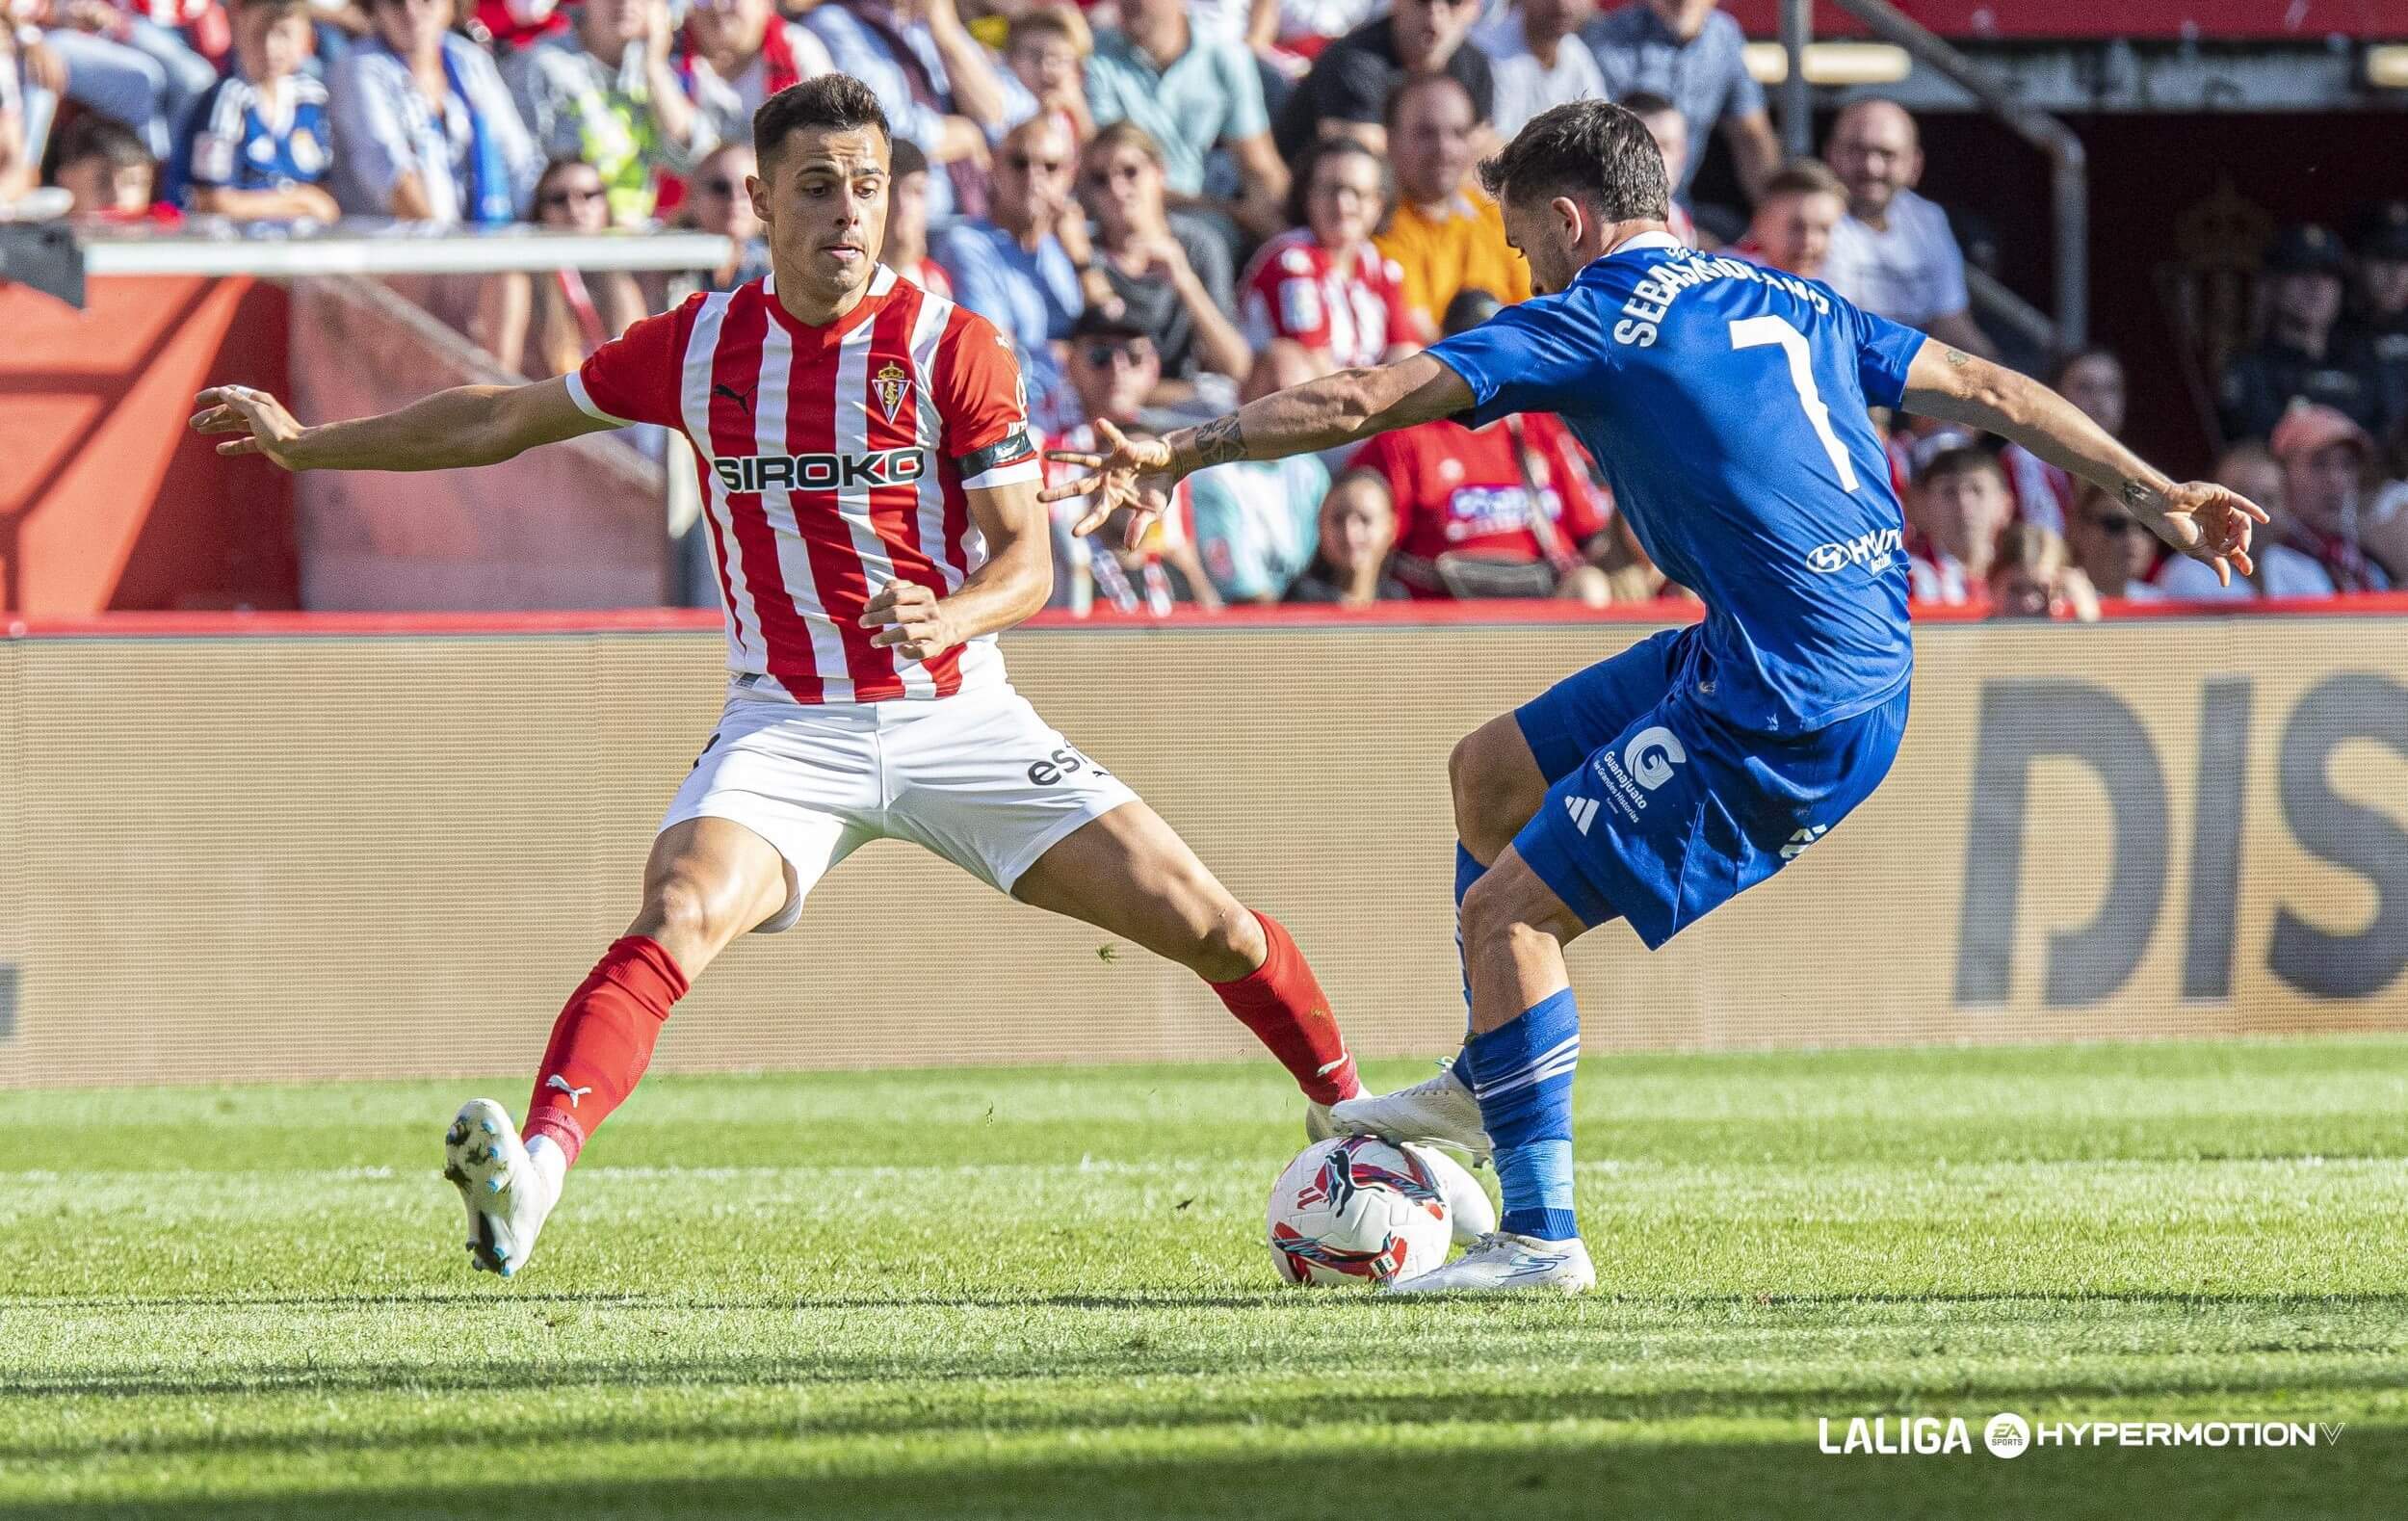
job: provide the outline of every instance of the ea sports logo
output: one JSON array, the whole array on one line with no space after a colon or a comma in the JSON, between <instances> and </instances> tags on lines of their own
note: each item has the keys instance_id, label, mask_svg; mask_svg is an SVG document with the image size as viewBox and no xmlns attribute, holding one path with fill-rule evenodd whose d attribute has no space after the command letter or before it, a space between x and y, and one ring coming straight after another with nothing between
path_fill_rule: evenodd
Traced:
<instances>
[{"instance_id":1,"label":"ea sports logo","mask_svg":"<svg viewBox=\"0 0 2408 1521\"><path fill-rule=\"evenodd\" d=\"M1624 766L1640 785L1650 791L1656 790L1671 779L1673 765L1686 761L1686 751L1680 741L1669 729L1660 725L1652 725L1632 737L1622 753Z\"/></svg>"},{"instance_id":2,"label":"ea sports logo","mask_svg":"<svg viewBox=\"0 0 2408 1521\"><path fill-rule=\"evenodd\" d=\"M1992 1417L1984 1429L1984 1444L1997 1457L2011 1458L2021 1455L2028 1448L2030 1435L2029 1427L2024 1418L2012 1412L2002 1412Z\"/></svg>"},{"instance_id":3,"label":"ea sports logo","mask_svg":"<svg viewBox=\"0 0 2408 1521\"><path fill-rule=\"evenodd\" d=\"M1814 547L1807 555L1807 563L1810 569L1819 574L1834 574L1848 563L1849 556L1847 546L1835 542L1827 542Z\"/></svg>"}]
</instances>

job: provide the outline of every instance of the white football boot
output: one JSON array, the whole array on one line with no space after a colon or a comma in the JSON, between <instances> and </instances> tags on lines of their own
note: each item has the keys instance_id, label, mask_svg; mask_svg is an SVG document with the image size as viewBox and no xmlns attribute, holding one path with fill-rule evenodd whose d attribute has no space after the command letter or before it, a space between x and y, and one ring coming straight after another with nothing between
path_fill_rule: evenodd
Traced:
<instances>
[{"instance_id":1,"label":"white football boot","mask_svg":"<svg viewBox=\"0 0 2408 1521\"><path fill-rule=\"evenodd\" d=\"M1390 1282L1386 1291L1393 1294L1547 1292L1568 1296L1587 1292L1596 1285L1596 1273L1584 1243L1578 1238L1554 1242L1496 1230L1482 1238L1454 1262L1415 1277Z\"/></svg>"},{"instance_id":2,"label":"white football boot","mask_svg":"<svg viewBox=\"0 0 2408 1521\"><path fill-rule=\"evenodd\" d=\"M458 1189L468 1216L467 1248L477 1269L509 1278L527 1266L538 1232L560 1196L566 1165L562 1153L546 1141L540 1145L541 1156L531 1155L509 1114L496 1102L478 1098L462 1106L445 1136L443 1175Z\"/></svg>"},{"instance_id":3,"label":"white football boot","mask_svg":"<svg viewBox=\"0 0 2408 1521\"><path fill-rule=\"evenodd\" d=\"M1454 1147L1470 1154L1477 1164L1486 1162L1493 1153L1492 1143L1484 1128L1477 1097L1447 1063L1434 1079L1384 1095L1360 1097L1331 1106L1330 1115L1340 1131L1374 1135L1392 1141L1426 1141Z\"/></svg>"},{"instance_id":4,"label":"white football boot","mask_svg":"<svg viewBox=\"0 0 2408 1521\"><path fill-rule=\"evenodd\" d=\"M1476 1177L1450 1154L1435 1147L1406 1142L1407 1148L1425 1165L1441 1186L1446 1200L1453 1246L1469 1246L1498 1228L1498 1215L1494 1204Z\"/></svg>"}]
</instances>

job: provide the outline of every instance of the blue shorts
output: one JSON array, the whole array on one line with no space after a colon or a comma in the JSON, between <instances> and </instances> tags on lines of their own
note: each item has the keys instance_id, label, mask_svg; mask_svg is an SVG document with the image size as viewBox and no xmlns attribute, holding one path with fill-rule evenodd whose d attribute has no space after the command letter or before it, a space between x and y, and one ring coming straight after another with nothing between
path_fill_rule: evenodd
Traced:
<instances>
[{"instance_id":1,"label":"blue shorts","mask_svg":"<svg viewBox=\"0 0 2408 1521\"><path fill-rule=\"evenodd\" d=\"M1558 683L1515 712L1519 726L1550 786L1546 802L1513 841L1521 859L1588 926L1623 916L1651 950L1737 894L1775 874L1870 796L1887 774L1906 725L1909 695L1904 688L1878 706L1810 732L1774 736L1736 729L1713 711L1711 672L1703 670L1699 629L1662 632Z\"/></svg>"}]
</instances>

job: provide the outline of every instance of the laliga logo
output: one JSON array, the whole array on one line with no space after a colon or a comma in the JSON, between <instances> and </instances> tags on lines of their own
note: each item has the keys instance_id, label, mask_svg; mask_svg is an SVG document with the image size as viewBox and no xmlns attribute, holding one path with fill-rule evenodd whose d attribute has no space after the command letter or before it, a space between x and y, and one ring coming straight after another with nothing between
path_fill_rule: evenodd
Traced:
<instances>
[{"instance_id":1,"label":"laliga logo","mask_svg":"<svg viewBox=\"0 0 2408 1521\"><path fill-rule=\"evenodd\" d=\"M1671 778L1673 765L1686 761L1686 751L1679 740L1670 730L1661 725L1653 725L1635 735L1622 752L1624 766L1640 785L1650 791L1658 789Z\"/></svg>"}]
</instances>

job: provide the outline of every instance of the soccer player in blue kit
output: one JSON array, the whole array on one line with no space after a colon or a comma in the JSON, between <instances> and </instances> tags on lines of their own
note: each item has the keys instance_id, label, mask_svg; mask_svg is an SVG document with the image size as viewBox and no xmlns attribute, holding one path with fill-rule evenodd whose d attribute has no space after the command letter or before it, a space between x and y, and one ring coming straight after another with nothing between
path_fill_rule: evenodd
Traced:
<instances>
[{"instance_id":1,"label":"soccer player in blue kit","mask_svg":"<svg viewBox=\"0 0 2408 1521\"><path fill-rule=\"evenodd\" d=\"M1135 441L1099 423L1109 453L1060 456L1095 472L1048 495L1094 497L1081 533L1131 504L1137 533L1171 481L1213 463L1320 451L1445 416L1479 426L1515 411L1556 411L1596 459L1636 538L1663 571L1705 601L1703 623L1659 634L1571 677L1459 743L1450 762L1458 836L1456 895L1471 1021L1463 1055L1435 1080L1333 1108L1339 1127L1493 1153L1503 1195L1501 1227L1455 1261L1392 1289L1584 1292L1596 1279L1572 1209L1571 1092L1580 1036L1561 945L1618 917L1651 949L1808 850L1871 794L1888 771L1906 724L1912 663L1902 514L1867 406L1898 407L1995 433L2107 489L2178 550L2229 574L2247 571L2255 505L2213 484L2179 484L2149 466L2048 387L1855 307L1814 280L1682 248L1666 231L1666 172L1646 127L1623 107L1587 100L1542 112L1480 172L1532 275L1536 297L1398 363L1337 373L1260 399L1200 427Z\"/></svg>"}]
</instances>

